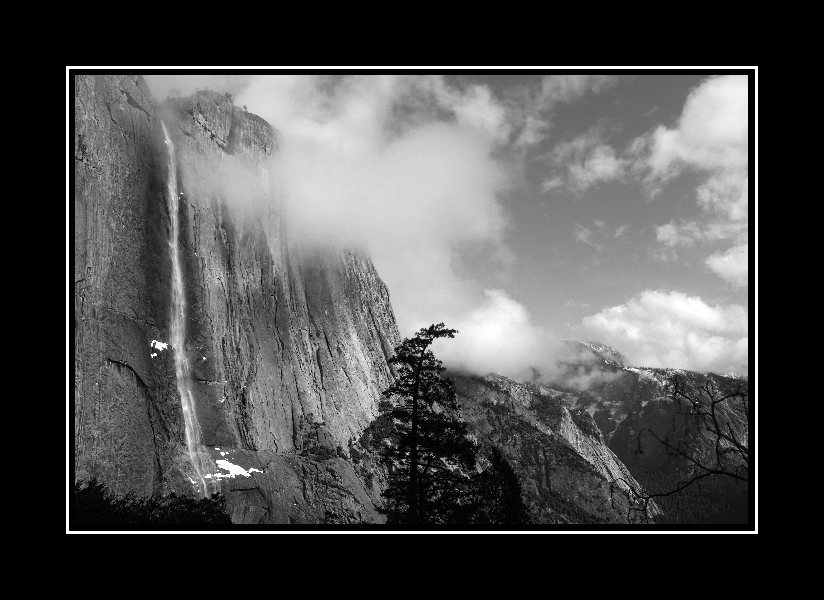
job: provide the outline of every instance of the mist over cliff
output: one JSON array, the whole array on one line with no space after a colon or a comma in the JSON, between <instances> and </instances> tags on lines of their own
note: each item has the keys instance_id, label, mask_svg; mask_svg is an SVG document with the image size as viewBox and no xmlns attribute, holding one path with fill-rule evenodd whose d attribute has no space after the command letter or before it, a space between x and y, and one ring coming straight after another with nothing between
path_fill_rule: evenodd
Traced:
<instances>
[{"instance_id":1,"label":"mist over cliff","mask_svg":"<svg viewBox=\"0 0 824 600\"><path fill-rule=\"evenodd\" d=\"M248 107L276 128L278 153L271 165L271 194L255 194L244 188L249 179L240 166L212 172L208 164L192 166L201 185L223 185L228 202L248 209L277 200L293 240L307 247L324 244L365 249L389 289L401 337L408 336L430 323L444 322L461 333L447 344L439 340L434 349L449 368L482 376L493 371L523 382L539 376L541 382L580 386L586 382L578 377L571 381L565 365L576 358L559 334L535 324L527 309L503 288L513 257L505 239L510 217L500 198L521 170L498 151L508 131L505 114L479 86L462 90L445 86L438 78L297 76L270 77L240 76L193 79L186 76L149 76L148 83L163 94L174 88L188 92L198 84L234 91L234 105ZM477 252L491 260L499 285L486 288L468 265Z\"/></svg>"},{"instance_id":2,"label":"mist over cliff","mask_svg":"<svg viewBox=\"0 0 824 600\"><path fill-rule=\"evenodd\" d=\"M304 471L299 458L312 443L331 450L344 446L376 415L378 397L392 377L385 360L399 340L388 293L368 257L358 251L290 244L280 205L272 195L271 165L278 141L268 123L235 107L228 96L205 92L157 106L140 77L78 76L75 81L75 466L78 479L98 478L118 493L185 491L194 478L187 455L180 398L174 377L176 358L182 354L188 367L201 443L215 465L210 477L221 481L225 492L242 481L251 492L231 495L235 520L299 521L324 510L308 495L299 502L280 501L260 474L265 470ZM173 233L177 230L186 312L184 346L170 344ZM177 169L177 219L170 218L169 148L164 142L161 118L171 137ZM360 496L354 503L375 519L370 502ZM334 512L345 519L361 518L339 507ZM362 485L348 488L350 497L365 494ZM227 477L239 468L246 476ZM319 487L329 477L320 472ZM284 464L284 453L294 457Z\"/></svg>"},{"instance_id":3,"label":"mist over cliff","mask_svg":"<svg viewBox=\"0 0 824 600\"><path fill-rule=\"evenodd\" d=\"M494 159L495 127L476 120L471 97L453 97L436 88L403 91L408 99L432 93L454 119L443 122L413 106L398 105L400 81L281 80L284 89L261 88L255 80L230 81L238 96L202 90L157 101L141 76L76 75L74 79L73 465L76 482L100 480L116 493L157 497L220 490L234 524L379 523L386 470L356 449L359 438L378 413L378 403L394 376L388 361L399 341L420 326L442 321L461 333L433 350L446 363L474 435L483 447L501 447L525 487L530 513L536 523L626 523L629 502L612 498L613 489L641 489L625 465L628 431L649 414L636 415L661 388L651 384L636 392L646 375L627 366L619 352L603 345L565 341L535 325L525 308L500 289L483 289L461 269L461 255L483 248L507 263L506 216L495 195L507 182L507 167ZM270 100L259 116L243 106L259 96Z\"/></svg>"}]
</instances>

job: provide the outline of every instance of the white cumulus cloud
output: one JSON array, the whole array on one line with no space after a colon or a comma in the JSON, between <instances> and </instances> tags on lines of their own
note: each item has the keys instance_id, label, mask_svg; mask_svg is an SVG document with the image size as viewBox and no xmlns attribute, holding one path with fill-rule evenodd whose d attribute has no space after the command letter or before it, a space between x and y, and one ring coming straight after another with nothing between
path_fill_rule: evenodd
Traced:
<instances>
[{"instance_id":1,"label":"white cumulus cloud","mask_svg":"<svg viewBox=\"0 0 824 600\"><path fill-rule=\"evenodd\" d=\"M631 162L629 159L618 157L614 149L605 142L605 135L602 128L594 127L587 132L567 142L562 142L556 145L552 152L550 160L556 167L552 178L547 178L542 185L542 191L550 191L565 184L570 189L580 193L591 187L603 183L622 180Z\"/></svg>"},{"instance_id":2,"label":"white cumulus cloud","mask_svg":"<svg viewBox=\"0 0 824 600\"><path fill-rule=\"evenodd\" d=\"M716 253L707 258L705 262L710 269L736 287L746 287L748 284L748 243L735 246L724 252Z\"/></svg>"},{"instance_id":3,"label":"white cumulus cloud","mask_svg":"<svg viewBox=\"0 0 824 600\"><path fill-rule=\"evenodd\" d=\"M555 343L537 327L532 322L526 308L501 289L484 290L485 302L461 318L457 318L449 325L459 330L454 339L438 340L433 345L433 351L448 367L484 375L493 372L518 380L528 378L531 373L530 367L539 365Z\"/></svg>"},{"instance_id":4,"label":"white cumulus cloud","mask_svg":"<svg viewBox=\"0 0 824 600\"><path fill-rule=\"evenodd\" d=\"M736 170L748 167L748 77L744 75L727 75L710 78L692 91L688 98L676 128L671 129L661 126L652 133L652 150L648 160L654 176L663 177L672 175L674 171L686 165L709 170Z\"/></svg>"},{"instance_id":5,"label":"white cumulus cloud","mask_svg":"<svg viewBox=\"0 0 824 600\"><path fill-rule=\"evenodd\" d=\"M682 368L699 371L732 372L744 373L748 371L748 312L744 307L733 304L726 306L711 306L697 296L691 296L677 291L645 290L622 305L607 308L582 320L583 327L590 332L592 338L616 348L626 356L630 364L637 366Z\"/></svg>"},{"instance_id":6,"label":"white cumulus cloud","mask_svg":"<svg viewBox=\"0 0 824 600\"><path fill-rule=\"evenodd\" d=\"M633 151L642 157L636 165L647 170L646 181L656 195L667 181L688 169L700 173L704 178L696 190L696 199L703 215L697 219L671 221L656 228L657 240L669 247L724 241L734 244L725 252L716 252L705 260L712 271L735 286L748 286L748 265L745 252L748 236L749 181L748 177L749 113L748 77L744 75L723 75L709 78L691 92L676 126L672 129L662 126L635 141Z\"/></svg>"}]
</instances>

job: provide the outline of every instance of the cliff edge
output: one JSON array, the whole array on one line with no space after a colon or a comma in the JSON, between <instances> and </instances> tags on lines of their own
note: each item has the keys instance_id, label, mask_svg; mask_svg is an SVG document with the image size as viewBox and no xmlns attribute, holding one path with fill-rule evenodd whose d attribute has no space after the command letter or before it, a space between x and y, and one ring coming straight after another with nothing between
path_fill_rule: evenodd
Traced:
<instances>
[{"instance_id":1,"label":"cliff edge","mask_svg":"<svg viewBox=\"0 0 824 600\"><path fill-rule=\"evenodd\" d=\"M159 494L189 489L182 410L175 382L173 352L184 352L191 368L193 394L204 447L227 467L217 472L236 522L358 522L378 519L368 494L341 452L376 414L378 398L392 377L386 360L399 339L388 293L366 254L353 251L305 245L290 239L269 167L276 158L277 141L273 127L258 117L233 106L230 97L208 92L156 104L141 76L75 76L74 415L75 478L81 482L95 477L119 493ZM185 348L168 346L171 295L170 224L168 201L169 150L164 143L161 120L169 129L176 151L180 252L187 309Z\"/></svg>"}]
</instances>

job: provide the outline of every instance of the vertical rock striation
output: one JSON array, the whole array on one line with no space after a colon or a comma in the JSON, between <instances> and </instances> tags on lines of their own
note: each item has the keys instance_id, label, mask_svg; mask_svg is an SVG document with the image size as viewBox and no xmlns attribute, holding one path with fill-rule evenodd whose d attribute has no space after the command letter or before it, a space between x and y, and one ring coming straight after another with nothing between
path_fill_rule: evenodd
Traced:
<instances>
[{"instance_id":1,"label":"vertical rock striation","mask_svg":"<svg viewBox=\"0 0 824 600\"><path fill-rule=\"evenodd\" d=\"M150 341L161 337L166 321L163 280L168 281L168 252L157 254L151 248L164 238L161 179L156 135L157 121L149 94L140 78L76 76L75 81L74 114L74 317L74 436L76 477L82 481L96 476L118 492L135 491L148 495L160 484L179 433L173 376L167 376L174 366L162 357L154 363L150 357Z\"/></svg>"},{"instance_id":2,"label":"vertical rock striation","mask_svg":"<svg viewBox=\"0 0 824 600\"><path fill-rule=\"evenodd\" d=\"M79 76L75 77L75 257L74 290L75 467L77 480L100 479L119 493L134 491L144 494L189 490L182 414L172 353L185 353L191 368L191 384L204 446L231 449L256 467L237 477L229 465L220 477L236 519L270 522L377 519L366 493L341 453L377 412L377 400L392 376L385 360L399 339L387 291L367 256L358 251L305 246L289 238L270 172L278 148L273 128L260 118L234 107L230 97L206 92L156 105L140 77ZM170 223L164 185L169 162L160 125L161 115L177 148L181 264L187 308L184 347L168 347L171 305ZM317 484L288 507L280 506L291 493L271 477L288 472L311 472ZM246 511L248 497L267 508ZM319 439L325 452L312 458L307 449L317 450ZM330 506L329 497L347 499Z\"/></svg>"},{"instance_id":3,"label":"vertical rock striation","mask_svg":"<svg viewBox=\"0 0 824 600\"><path fill-rule=\"evenodd\" d=\"M386 357L399 340L387 292L368 258L360 252L326 247L304 247L299 240L289 241L271 175L276 146L273 129L264 121L232 106L231 98L201 91L191 98L170 102L168 114L176 121L178 133L176 141L181 167L183 241L191 316L189 347L198 392L199 412L205 445L230 444L250 450L296 451L303 444L299 437L303 423L321 423L329 430L334 444L345 447L376 414L376 399L391 379Z\"/></svg>"}]
</instances>

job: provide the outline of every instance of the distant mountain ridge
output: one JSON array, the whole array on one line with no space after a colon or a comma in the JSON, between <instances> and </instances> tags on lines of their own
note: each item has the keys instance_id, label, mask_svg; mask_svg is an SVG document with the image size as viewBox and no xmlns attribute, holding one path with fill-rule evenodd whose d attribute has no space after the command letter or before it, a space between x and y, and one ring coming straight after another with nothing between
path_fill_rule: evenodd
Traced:
<instances>
[{"instance_id":1,"label":"distant mountain ridge","mask_svg":"<svg viewBox=\"0 0 824 600\"><path fill-rule=\"evenodd\" d=\"M589 413L565 404L563 395L544 387L518 383L505 377L493 374L485 377L457 376L452 378L462 412L471 432L482 446L493 446L498 448L517 474L522 486L522 497L534 523L543 524L581 523L592 524L647 522L642 513L634 512L626 496L630 487L638 493L643 489L627 468L605 444L603 435ZM657 505L652 502L646 517L654 517L662 514Z\"/></svg>"},{"instance_id":2,"label":"distant mountain ridge","mask_svg":"<svg viewBox=\"0 0 824 600\"><path fill-rule=\"evenodd\" d=\"M559 384L537 379L525 385L534 393L559 400L574 413L578 411L591 416L607 446L642 486L653 485L655 492L672 490L690 469L691 464L683 458L674 455L649 432L673 445L679 445L692 456L709 465L715 458L715 436L699 431L695 419L685 420L688 403L682 398L673 400L673 383L677 377L680 390L692 398L707 401L705 386L716 393L715 399L738 393L746 395L746 402L738 395L716 406L724 428L745 445L749 445L749 377L745 375L690 371L686 369L634 367L627 366L623 354L611 347L597 342L566 340L570 347L583 349L575 355L580 361L577 372L585 371L589 385L582 390L569 386L567 376L576 372L576 360L567 358L561 365ZM662 506L675 507L677 523L695 523L697 517L722 520L701 522L747 523L747 488L724 476L709 483L707 497L699 490L692 490L690 499L662 499Z\"/></svg>"},{"instance_id":3,"label":"distant mountain ridge","mask_svg":"<svg viewBox=\"0 0 824 600\"><path fill-rule=\"evenodd\" d=\"M593 417L604 437L606 443L627 466L669 470L684 466L681 461L669 457L662 445L651 444L645 453L638 453L638 431L649 428L663 439L671 433L673 416L677 408L672 398L672 380L677 376L686 390L700 398L702 386L709 382L723 395L740 389L748 394L749 384L748 375L730 374L721 375L711 372L700 372L676 368L627 367L624 355L614 348L598 342L588 341L564 340L572 347L586 348L601 360L595 362L585 361L588 367L598 371L603 377L592 377L593 386L581 391L540 381L533 382L534 389L553 394L571 408L585 411ZM729 416L737 434L747 440L748 418L737 409L729 408Z\"/></svg>"},{"instance_id":4,"label":"distant mountain ridge","mask_svg":"<svg viewBox=\"0 0 824 600\"><path fill-rule=\"evenodd\" d=\"M582 340L577 343L582 344L590 349L610 364L621 367L626 366L626 359L624 355L613 348L607 345L597 342Z\"/></svg>"}]
</instances>

